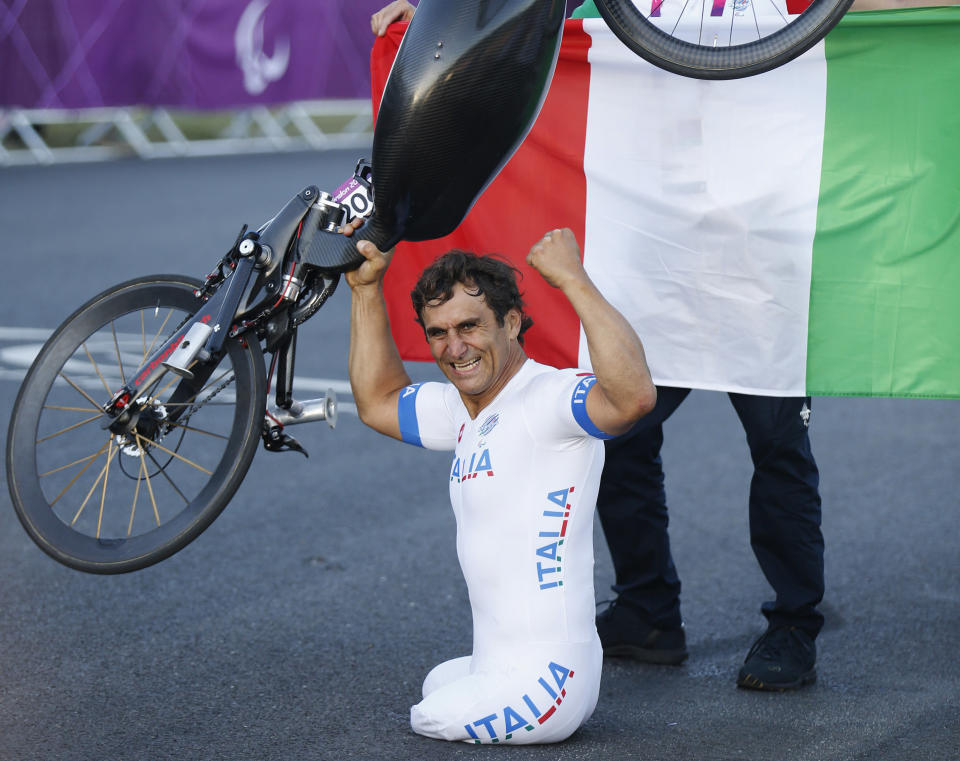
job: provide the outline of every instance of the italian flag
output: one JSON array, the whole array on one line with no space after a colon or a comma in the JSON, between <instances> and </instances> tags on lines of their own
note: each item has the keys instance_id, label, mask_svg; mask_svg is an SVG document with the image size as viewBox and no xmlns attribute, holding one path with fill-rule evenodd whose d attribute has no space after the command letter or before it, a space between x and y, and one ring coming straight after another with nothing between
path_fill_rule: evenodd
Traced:
<instances>
[{"instance_id":1,"label":"italian flag","mask_svg":"<svg viewBox=\"0 0 960 761\"><path fill-rule=\"evenodd\" d=\"M561 367L590 365L579 321L563 297L523 263L528 249L550 228L571 227L581 244L586 270L607 298L628 318L642 338L655 381L663 385L781 396L830 395L960 397L960 7L850 13L822 42L796 60L765 75L712 83L673 75L646 63L621 44L598 17L567 21L555 76L540 116L525 142L454 233L436 241L400 244L385 285L393 332L405 360L430 360L422 331L415 321L408 295L418 274L434 257L452 248L501 253L523 272L522 288L534 326L527 335L526 352L539 361ZM372 52L373 102L377 105L404 28L395 24Z\"/></svg>"}]
</instances>

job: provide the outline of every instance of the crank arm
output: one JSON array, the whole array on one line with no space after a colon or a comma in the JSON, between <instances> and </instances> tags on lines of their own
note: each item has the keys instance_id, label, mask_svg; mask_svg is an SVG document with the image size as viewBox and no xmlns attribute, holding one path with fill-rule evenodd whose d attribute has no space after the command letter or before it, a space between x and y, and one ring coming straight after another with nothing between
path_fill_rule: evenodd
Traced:
<instances>
[{"instance_id":1,"label":"crank arm","mask_svg":"<svg viewBox=\"0 0 960 761\"><path fill-rule=\"evenodd\" d=\"M293 400L289 409L285 409L271 405L268 407L268 411L273 420L283 426L293 425L321 420L325 420L331 428L335 428L338 415L336 394L332 389L328 389L325 397L300 402Z\"/></svg>"}]
</instances>

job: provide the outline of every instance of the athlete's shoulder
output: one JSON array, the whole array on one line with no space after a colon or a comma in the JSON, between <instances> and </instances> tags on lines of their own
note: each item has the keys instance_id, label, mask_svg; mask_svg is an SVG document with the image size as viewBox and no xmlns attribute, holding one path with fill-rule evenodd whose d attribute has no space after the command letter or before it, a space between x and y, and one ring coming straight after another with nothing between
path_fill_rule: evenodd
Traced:
<instances>
[{"instance_id":1,"label":"athlete's shoulder","mask_svg":"<svg viewBox=\"0 0 960 761\"><path fill-rule=\"evenodd\" d=\"M584 378L594 377L592 373L578 368L564 368L560 369L529 360L523 370L529 370L524 385L534 387L548 385L564 386L569 385L574 386Z\"/></svg>"},{"instance_id":2,"label":"athlete's shoulder","mask_svg":"<svg viewBox=\"0 0 960 761\"><path fill-rule=\"evenodd\" d=\"M455 428L457 420L463 417L464 413L462 402L455 388L450 384L441 382L427 381L412 384L401 390L398 402L398 416L401 438L405 442L432 449L449 449L455 442Z\"/></svg>"},{"instance_id":3,"label":"athlete's shoulder","mask_svg":"<svg viewBox=\"0 0 960 761\"><path fill-rule=\"evenodd\" d=\"M591 421L586 410L586 399L596 379L592 372L578 368L558 369L541 365L532 372L529 381L523 389L522 402L529 429L537 431L536 436L540 439L578 440L582 438L608 438Z\"/></svg>"},{"instance_id":4,"label":"athlete's shoulder","mask_svg":"<svg viewBox=\"0 0 960 761\"><path fill-rule=\"evenodd\" d=\"M576 368L557 369L546 365L536 364L529 368L527 376L518 394L523 400L523 404L533 410L547 411L551 409L557 411L561 408L570 408L572 404L582 397L584 398L594 378L593 374Z\"/></svg>"},{"instance_id":5,"label":"athlete's shoulder","mask_svg":"<svg viewBox=\"0 0 960 761\"><path fill-rule=\"evenodd\" d=\"M540 363L532 359L527 359L524 364L518 372L516 377L521 382L517 385L526 385L538 379L542 381L547 378L554 377L558 373L565 372L552 366Z\"/></svg>"}]
</instances>

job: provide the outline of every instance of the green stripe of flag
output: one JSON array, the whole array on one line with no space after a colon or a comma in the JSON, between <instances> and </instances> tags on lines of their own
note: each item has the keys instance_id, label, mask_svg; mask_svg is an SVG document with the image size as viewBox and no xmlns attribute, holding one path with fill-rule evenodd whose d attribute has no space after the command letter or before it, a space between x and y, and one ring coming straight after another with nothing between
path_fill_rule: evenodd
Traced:
<instances>
[{"instance_id":1,"label":"green stripe of flag","mask_svg":"<svg viewBox=\"0 0 960 761\"><path fill-rule=\"evenodd\" d=\"M595 18L599 17L599 12L595 4L594 0L587 0L572 12L570 18Z\"/></svg>"},{"instance_id":2,"label":"green stripe of flag","mask_svg":"<svg viewBox=\"0 0 960 761\"><path fill-rule=\"evenodd\" d=\"M814 244L808 341L807 390L812 395L851 395L960 397L960 66L960 7L851 13L826 37L827 100L818 221Z\"/></svg>"}]
</instances>

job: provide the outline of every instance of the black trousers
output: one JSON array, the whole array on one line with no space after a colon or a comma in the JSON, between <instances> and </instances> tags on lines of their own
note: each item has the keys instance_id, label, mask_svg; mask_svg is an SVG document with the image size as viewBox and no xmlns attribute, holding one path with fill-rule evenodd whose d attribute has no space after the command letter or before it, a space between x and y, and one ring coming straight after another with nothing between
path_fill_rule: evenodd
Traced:
<instances>
[{"instance_id":1,"label":"black trousers","mask_svg":"<svg viewBox=\"0 0 960 761\"><path fill-rule=\"evenodd\" d=\"M824 593L823 551L818 471L811 449L808 433L810 398L767 397L729 393L729 397L744 428L754 467L749 499L750 543L763 573L777 596L760 607L771 624L796 625L815 638L823 625L823 617L816 609ZM616 572L615 589L619 602L639 610L651 625L663 629L681 625L680 602L681 584L671 555L664 478L660 453L663 442L663 423L689 394L689 389L658 386L657 407L626 434L606 442L606 457L597 508Z\"/></svg>"}]
</instances>

